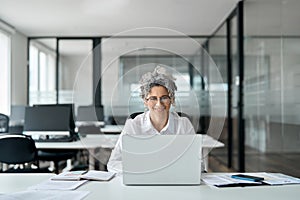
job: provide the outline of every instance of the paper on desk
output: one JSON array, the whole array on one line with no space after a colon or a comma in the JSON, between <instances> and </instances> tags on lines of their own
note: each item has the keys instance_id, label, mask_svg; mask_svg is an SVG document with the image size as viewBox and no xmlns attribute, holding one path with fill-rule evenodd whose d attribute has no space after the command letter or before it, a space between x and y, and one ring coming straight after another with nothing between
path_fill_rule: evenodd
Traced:
<instances>
[{"instance_id":1,"label":"paper on desk","mask_svg":"<svg viewBox=\"0 0 300 200\"><path fill-rule=\"evenodd\" d=\"M13 193L8 194L0 195L0 200L38 200L45 199L50 200L65 199L80 200L85 198L90 192L88 191L42 191L30 190L26 190L28 191L24 191Z\"/></svg>"},{"instance_id":2,"label":"paper on desk","mask_svg":"<svg viewBox=\"0 0 300 200\"><path fill-rule=\"evenodd\" d=\"M34 190L74 190L80 186L87 182L87 180L75 181L58 181L50 180L50 179L30 187L27 189Z\"/></svg>"},{"instance_id":3,"label":"paper on desk","mask_svg":"<svg viewBox=\"0 0 300 200\"><path fill-rule=\"evenodd\" d=\"M241 184L250 184L257 185L262 183L250 181L245 180L235 179L231 178L231 174L223 174L219 175L217 174L202 174L202 181L204 181L207 185L212 186L217 186L215 187L224 186L228 185L228 186L236 184L236 185Z\"/></svg>"},{"instance_id":4,"label":"paper on desk","mask_svg":"<svg viewBox=\"0 0 300 200\"><path fill-rule=\"evenodd\" d=\"M263 177L264 177L264 181L263 182L270 185L278 185L295 184L300 184L300 179L280 173L256 173L258 174Z\"/></svg>"},{"instance_id":5,"label":"paper on desk","mask_svg":"<svg viewBox=\"0 0 300 200\"><path fill-rule=\"evenodd\" d=\"M108 181L114 177L116 173L112 172L102 171L95 170L91 170L89 171L78 171L64 172L54 176L54 177L51 178L51 180L59 180L64 181L71 180L69 181L83 180L87 180L104 181Z\"/></svg>"},{"instance_id":6,"label":"paper on desk","mask_svg":"<svg viewBox=\"0 0 300 200\"><path fill-rule=\"evenodd\" d=\"M91 170L81 176L82 179L90 180L107 181L108 181L114 177L116 173L112 172L100 171L95 170Z\"/></svg>"},{"instance_id":7,"label":"paper on desk","mask_svg":"<svg viewBox=\"0 0 300 200\"><path fill-rule=\"evenodd\" d=\"M68 172L63 172L59 174L52 177L51 180L61 180L68 181L66 180L73 181L79 181L81 178L82 174L86 173L86 171L66 171Z\"/></svg>"},{"instance_id":8,"label":"paper on desk","mask_svg":"<svg viewBox=\"0 0 300 200\"><path fill-rule=\"evenodd\" d=\"M260 172L256 173L246 173L244 174L255 176L262 177L265 179L261 182L255 182L231 178L232 173L224 174L202 174L202 179L207 185L219 187L222 186L233 186L234 184L238 185L239 184L248 184L259 185L263 183L265 184L272 185L277 185L296 184L300 184L300 179L294 177L279 173L273 173Z\"/></svg>"}]
</instances>

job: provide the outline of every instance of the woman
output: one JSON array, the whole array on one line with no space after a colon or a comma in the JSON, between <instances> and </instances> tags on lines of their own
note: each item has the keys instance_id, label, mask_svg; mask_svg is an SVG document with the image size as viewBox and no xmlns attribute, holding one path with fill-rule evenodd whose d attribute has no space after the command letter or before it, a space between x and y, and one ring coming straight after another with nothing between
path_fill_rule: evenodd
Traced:
<instances>
[{"instance_id":1,"label":"woman","mask_svg":"<svg viewBox=\"0 0 300 200\"><path fill-rule=\"evenodd\" d=\"M150 135L157 134L195 134L195 131L189 119L185 117L180 117L176 112L170 112L170 108L175 102L175 92L177 88L174 82L175 78L168 74L164 68L157 66L153 72L149 72L143 75L140 81L141 96L145 106L148 110L132 119L128 119L125 124L124 128L115 147L112 152L109 161L107 165L108 171L116 172L118 173L122 172L122 160L121 156L122 148L122 135L127 134L135 135L142 134Z\"/></svg>"}]
</instances>

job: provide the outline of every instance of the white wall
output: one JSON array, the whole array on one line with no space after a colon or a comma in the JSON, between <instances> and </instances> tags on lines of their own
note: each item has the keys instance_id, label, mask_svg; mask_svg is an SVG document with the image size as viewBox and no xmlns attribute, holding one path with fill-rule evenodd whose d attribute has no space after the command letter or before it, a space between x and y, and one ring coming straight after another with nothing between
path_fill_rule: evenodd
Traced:
<instances>
[{"instance_id":1,"label":"white wall","mask_svg":"<svg viewBox=\"0 0 300 200\"><path fill-rule=\"evenodd\" d=\"M12 50L11 62L12 66L11 73L11 104L14 105L26 105L27 93L27 56L26 58L27 52L27 37L24 35L16 31L12 36L12 42L11 46Z\"/></svg>"}]
</instances>

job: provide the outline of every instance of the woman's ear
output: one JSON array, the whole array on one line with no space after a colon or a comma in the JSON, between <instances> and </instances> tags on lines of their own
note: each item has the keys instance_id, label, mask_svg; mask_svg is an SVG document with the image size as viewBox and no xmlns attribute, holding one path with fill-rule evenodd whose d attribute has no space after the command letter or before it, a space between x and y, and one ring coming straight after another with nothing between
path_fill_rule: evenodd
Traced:
<instances>
[{"instance_id":1,"label":"woman's ear","mask_svg":"<svg viewBox=\"0 0 300 200\"><path fill-rule=\"evenodd\" d=\"M171 103L174 107L175 105L175 97L171 97Z\"/></svg>"},{"instance_id":2,"label":"woman's ear","mask_svg":"<svg viewBox=\"0 0 300 200\"><path fill-rule=\"evenodd\" d=\"M143 101L145 106L148 107L147 100L145 98Z\"/></svg>"}]
</instances>

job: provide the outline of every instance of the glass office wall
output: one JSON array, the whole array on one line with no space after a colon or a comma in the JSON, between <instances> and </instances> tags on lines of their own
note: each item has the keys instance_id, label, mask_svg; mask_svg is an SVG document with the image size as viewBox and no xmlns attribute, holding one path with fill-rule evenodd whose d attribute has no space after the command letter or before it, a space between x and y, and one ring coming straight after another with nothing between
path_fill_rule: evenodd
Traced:
<instances>
[{"instance_id":1,"label":"glass office wall","mask_svg":"<svg viewBox=\"0 0 300 200\"><path fill-rule=\"evenodd\" d=\"M237 46L237 18L236 16L231 19L231 47L232 83L230 88L232 92L231 96L232 106L233 132L232 170L239 170L237 157L238 151L238 129L237 108L244 105L238 105L239 88L242 83L244 87L244 104L245 136L245 171L272 171L281 172L299 177L300 145L299 133L300 123L298 111L299 97L298 93L299 55L299 40L300 30L297 25L300 16L297 8L300 8L300 2L292 0L289 1L252 0L244 2L244 82L240 83L237 59L237 54L239 50ZM213 54L226 54L225 47L225 42L220 39L220 35L225 34L223 25L218 31L209 41L209 47L210 53L214 58L219 68L226 66L226 59L221 61ZM226 163L226 151L219 149L215 149L211 154L223 163ZM226 136L224 133L229 128L224 125L224 130L220 139L226 144ZM218 51L222 53L214 53Z\"/></svg>"},{"instance_id":2,"label":"glass office wall","mask_svg":"<svg viewBox=\"0 0 300 200\"><path fill-rule=\"evenodd\" d=\"M209 53L216 64L219 71L222 77L224 84L226 92L226 94L228 90L227 85L227 71L228 67L227 58L227 33L226 24L225 22L218 30L213 37L211 37L208 41L208 47ZM221 135L220 136L219 140L223 142L225 144L225 148L222 148L222 151L218 151L212 150L212 155L220 160L225 164L227 164L228 152L228 132L226 126L227 128L228 121L226 121ZM209 91L212 93L215 91ZM227 95L226 97L226 102L227 100Z\"/></svg>"},{"instance_id":3,"label":"glass office wall","mask_svg":"<svg viewBox=\"0 0 300 200\"><path fill-rule=\"evenodd\" d=\"M300 129L299 104L300 101L299 94L300 34L300 30L298 25L300 17L298 10L300 6L300 2L292 0L286 1L275 1L266 0L262 1L257 1L245 2L245 109L246 131L246 143L250 150L248 152L246 156L246 168L249 170L267 170L272 171L276 165L281 166L281 170L290 169L283 172L300 177L299 163L300 159L300 142L299 127ZM273 165L265 163L261 156L272 161ZM247 58L252 61L247 62ZM252 156L254 152L256 156Z\"/></svg>"},{"instance_id":4,"label":"glass office wall","mask_svg":"<svg viewBox=\"0 0 300 200\"><path fill-rule=\"evenodd\" d=\"M235 14L234 17L230 18L225 21L214 35L214 36L209 39L208 44L209 53L215 62L222 77L226 96L225 95L226 105L227 103L226 120L222 132L220 136L220 140L225 144L225 148L212 150L212 156L221 162L229 167L233 168L238 169L238 103L239 77L239 71L237 63L237 18Z\"/></svg>"},{"instance_id":5,"label":"glass office wall","mask_svg":"<svg viewBox=\"0 0 300 200\"><path fill-rule=\"evenodd\" d=\"M134 112L142 112L145 110L143 102L140 97L139 82L141 76L147 72L151 72L158 65L165 67L176 79L176 83L178 87L176 94L176 106L175 110L187 113L194 114L199 116L199 112L193 113L198 109L194 109L189 105L198 105L199 94L193 90L191 82L195 81L195 87L200 88L200 81L197 79L200 60L200 56L201 43L205 39L194 39L181 37L177 38L153 38L149 37L141 38L110 38L103 41L102 46L102 100L105 110L106 116L123 117L117 123L124 123L128 115ZM195 120L195 127L198 127L199 121ZM194 69L195 73L191 74Z\"/></svg>"},{"instance_id":6,"label":"glass office wall","mask_svg":"<svg viewBox=\"0 0 300 200\"><path fill-rule=\"evenodd\" d=\"M239 75L238 54L238 49L237 44L238 46L237 27L237 16L235 15L230 21L231 34L230 38L231 44L231 76L231 100L232 106L231 104L232 120L232 162L231 164L232 168L238 170L239 168L239 162L238 158L239 150L239 124L238 111L239 107L238 102L240 82Z\"/></svg>"},{"instance_id":7,"label":"glass office wall","mask_svg":"<svg viewBox=\"0 0 300 200\"><path fill-rule=\"evenodd\" d=\"M59 61L58 84L58 103L74 103L78 105L91 105L93 102L93 85L92 87L93 79L93 56L92 52L93 48L93 40L67 39L60 39L58 45L59 43ZM77 99L73 99L74 96Z\"/></svg>"}]
</instances>

